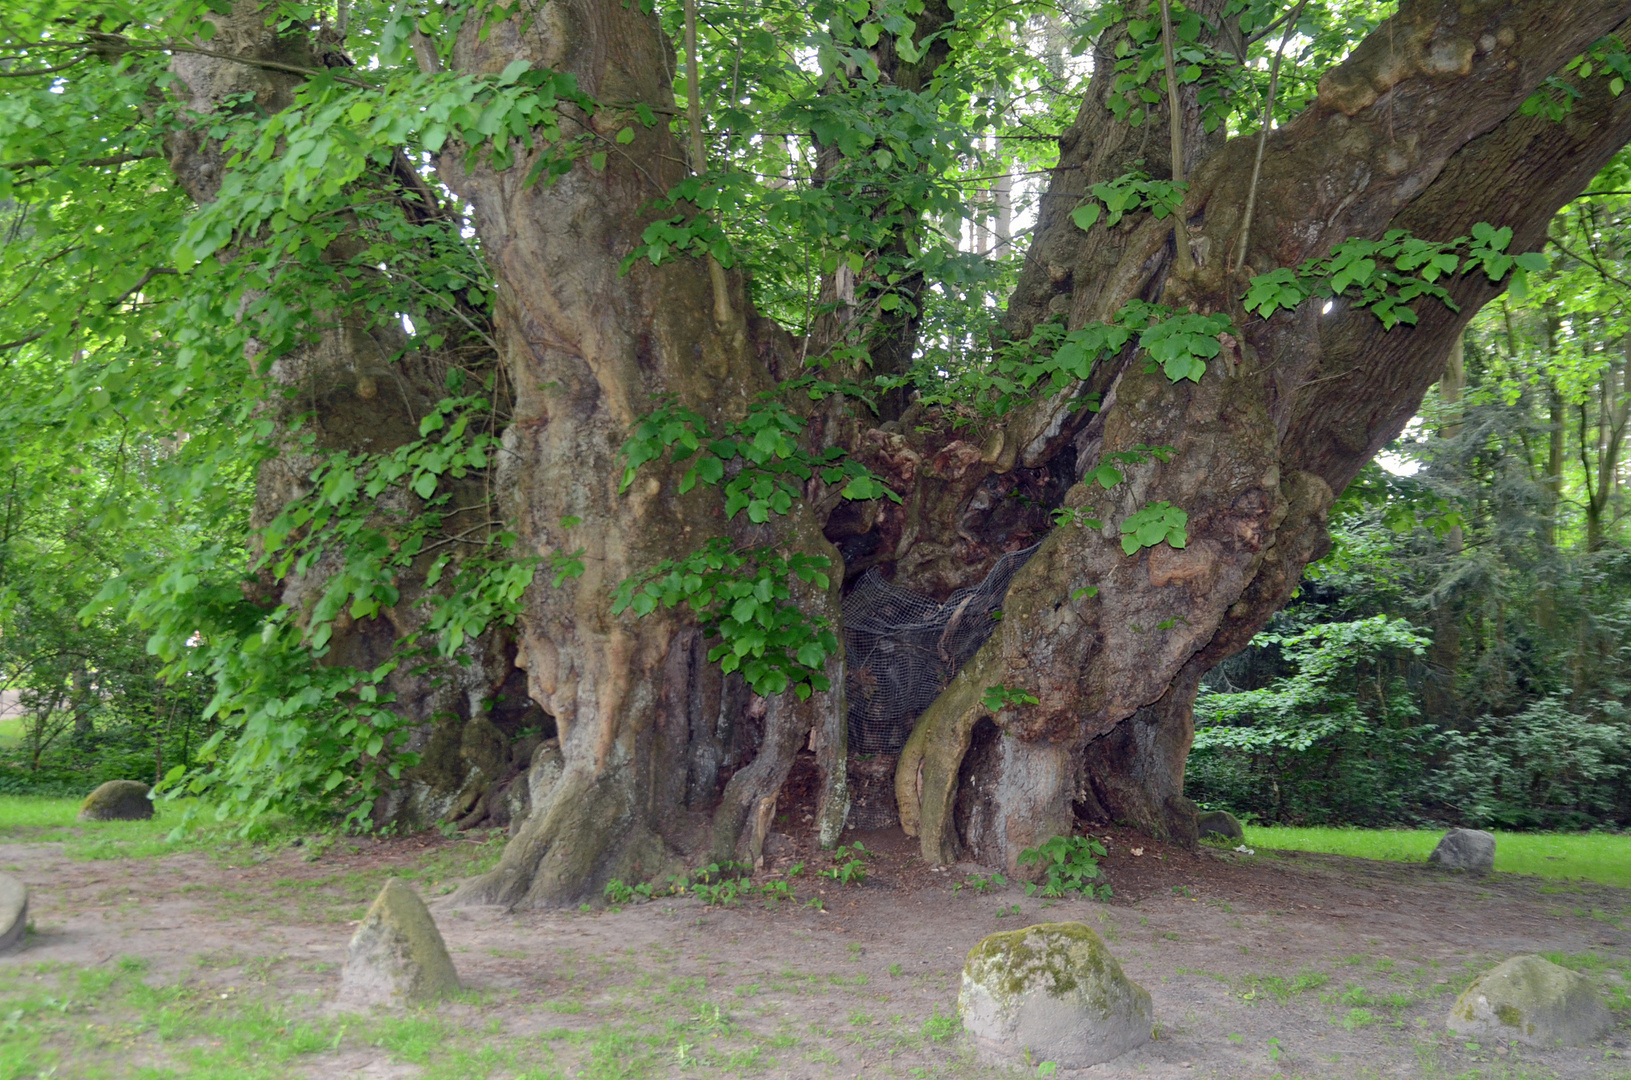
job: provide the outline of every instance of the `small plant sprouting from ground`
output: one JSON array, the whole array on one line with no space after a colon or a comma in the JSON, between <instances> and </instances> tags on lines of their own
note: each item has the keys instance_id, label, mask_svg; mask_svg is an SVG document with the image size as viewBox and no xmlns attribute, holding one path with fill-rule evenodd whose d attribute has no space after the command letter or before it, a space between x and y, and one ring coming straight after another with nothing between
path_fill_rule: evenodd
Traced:
<instances>
[{"instance_id":1,"label":"small plant sprouting from ground","mask_svg":"<svg viewBox=\"0 0 1631 1080\"><path fill-rule=\"evenodd\" d=\"M983 894L994 887L1002 887L1008 884L1007 879L1000 873L994 873L988 876L976 874L966 878L961 882L953 885L952 892L957 893L966 887L977 893Z\"/></svg>"},{"instance_id":2,"label":"small plant sprouting from ground","mask_svg":"<svg viewBox=\"0 0 1631 1080\"><path fill-rule=\"evenodd\" d=\"M1266 998L1271 998L1284 1005L1295 995L1322 987L1330 981L1326 974L1315 972L1303 972L1291 978L1275 975L1262 976L1253 974L1241 977L1236 983L1239 999L1248 1002L1253 1002Z\"/></svg>"},{"instance_id":3,"label":"small plant sprouting from ground","mask_svg":"<svg viewBox=\"0 0 1631 1080\"><path fill-rule=\"evenodd\" d=\"M849 845L840 845L833 853L834 867L817 872L821 876L826 877L845 885L859 885L865 882L867 874L865 861L874 855L859 842Z\"/></svg>"},{"instance_id":4,"label":"small plant sprouting from ground","mask_svg":"<svg viewBox=\"0 0 1631 1080\"><path fill-rule=\"evenodd\" d=\"M750 880L751 868L743 863L727 861L712 863L689 874L671 875L664 886L657 888L645 883L629 886L617 878L608 882L604 891L605 900L613 907L661 896L694 896L706 904L717 906L732 906L745 897L759 896L770 909L785 901L797 900L790 878L803 872L803 863L798 863L788 870L785 878L773 878L759 885Z\"/></svg>"},{"instance_id":5,"label":"small plant sprouting from ground","mask_svg":"<svg viewBox=\"0 0 1631 1080\"><path fill-rule=\"evenodd\" d=\"M960 1030L960 1023L955 1013L942 1015L937 1004L931 1016L922 1023L921 1032L924 1038L931 1043L941 1042L951 1038Z\"/></svg>"},{"instance_id":6,"label":"small plant sprouting from ground","mask_svg":"<svg viewBox=\"0 0 1631 1080\"><path fill-rule=\"evenodd\" d=\"M1085 898L1108 899L1111 895L1110 885L1094 882L1103 876L1097 860L1107 854L1103 844L1090 837L1076 836L1055 836L1038 847L1023 849L1017 858L1021 866L1039 864L1045 875L1041 883L1031 882L1026 885L1027 895L1039 894L1046 897L1060 897L1075 891Z\"/></svg>"},{"instance_id":7,"label":"small plant sprouting from ground","mask_svg":"<svg viewBox=\"0 0 1631 1080\"><path fill-rule=\"evenodd\" d=\"M631 886L625 885L621 880L613 879L607 883L604 892L605 898L610 905L619 906L631 903L637 897L643 900L650 900L654 894L652 887L648 884L642 883Z\"/></svg>"}]
</instances>

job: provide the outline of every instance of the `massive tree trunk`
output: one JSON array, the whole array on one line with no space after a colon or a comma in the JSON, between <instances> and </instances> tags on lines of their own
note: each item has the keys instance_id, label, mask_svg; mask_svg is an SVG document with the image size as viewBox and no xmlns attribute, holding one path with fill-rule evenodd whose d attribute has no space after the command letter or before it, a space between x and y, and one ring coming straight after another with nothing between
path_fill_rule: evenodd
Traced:
<instances>
[{"instance_id":1,"label":"massive tree trunk","mask_svg":"<svg viewBox=\"0 0 1631 1080\"><path fill-rule=\"evenodd\" d=\"M1518 106L1547 75L1631 14L1631 4L1505 4L1464 15L1455 3L1412 4L1326 77L1318 102L1268 141L1244 271L1233 271L1256 140L1209 144L1193 114L1185 116L1191 185L1183 212L1199 265L1190 276L1171 272L1172 224L1136 214L1116 228L1080 233L1068 216L1088 183L1122 174L1136 157L1170 170L1151 140L1109 119L1101 75L1067 136L1034 251L1009 316L1016 335L1060 311L1072 327L1107 318L1133 297L1231 314L1240 330L1200 382L1173 385L1129 353L1099 367L1087 387L1105 400L1098 415L1043 401L974 447L922 410L859 437L855 449L906 494L906 503L832 532L855 562L886 565L899 583L940 595L980 575L1001 552L1046 535L1010 590L1000 630L920 720L896 777L902 817L934 862L962 854L1012 868L1019 851L1090 816L1120 816L1179 838L1193 837L1193 813L1181 790L1199 676L1249 641L1326 544L1325 519L1335 493L1409 419L1469 316L1499 288L1473 274L1448 284L1461 310L1423 302L1418 326L1387 331L1366 311L1309 304L1265 322L1245 317L1237 301L1248 275L1320 255L1341 239L1403 228L1430 240L1465 234L1479 220L1515 228L1514 251L1538 247L1551 212L1581 188L1631 131L1631 109L1594 86L1560 124L1518 115ZM666 130L638 129L635 141L600 173L579 166L552 188L525 186L524 171L464 173L444 158L443 177L470 200L502 290L499 329L504 361L518 390L508 490L526 543L540 551L585 546L588 574L558 589L535 586L520 650L534 697L558 720L560 772L495 872L464 890L464 899L540 905L580 899L610 877L652 877L702 833L715 855L746 850L749 810L776 790L805 731L819 730L826 781L822 811L830 825L842 818L842 678L811 703L742 711L759 753L717 799L693 782L698 737L727 695L700 662L696 633L675 617L611 617L606 595L623 578L729 530L704 494L677 495L673 471L652 470L620 497L618 448L631 422L667 394L715 422L737 416L789 351L778 330L755 318L734 279L728 321L716 320L706 276L685 265L615 272L645 222L642 207L679 180L682 157ZM460 43L460 69L491 73L518 57L572 73L598 101L666 103L672 62L654 20L612 0L555 0L526 36L508 24ZM1123 555L1115 525L1153 499L1188 511L1190 545ZM1127 468L1129 482L1097 496L1078 480L1105 452L1171 445L1172 461ZM801 507L780 532L785 546L829 554L815 514ZM1094 507L1106 528L1047 527L1046 506ZM1041 704L987 710L982 690L998 683L1034 693ZM1022 486L1047 494L1041 512L1015 514L1000 496ZM816 612L836 622L836 596L809 596ZM600 113L586 123L607 134L625 120Z\"/></svg>"},{"instance_id":2,"label":"massive tree trunk","mask_svg":"<svg viewBox=\"0 0 1631 1080\"><path fill-rule=\"evenodd\" d=\"M1587 82L1574 111L1556 123L1518 110L1537 85L1602 35L1625 30L1631 3L1409 3L1323 78L1317 101L1268 140L1243 273L1235 272L1256 139L1236 139L1199 162L1182 210L1199 266L1187 277L1172 270L1171 224L1146 219L1083 237L1066 218L1078 192L1095 179L1093 135L1108 124L1092 98L1062 143L1062 166L1085 164L1086 179L1062 173L1012 312L1021 330L1047 309L1069 311L1070 326L1106 319L1135 296L1231 316L1239 329L1200 382L1171 384L1129 355L1094 372L1091 384L1104 395L1104 411L1082 425L1050 402L1008 429L1019 466L1033 466L1073 440L1080 470L1138 444L1173 446L1172 462L1132 467L1126 484L1100 494L1078 483L1065 505L1096 507L1106 529L1057 528L1013 584L1000 632L923 717L897 777L904 819L920 831L924 857L941 862L957 852L1013 868L1018 851L1090 814L1126 818L1181 840L1193 837L1193 811L1182 795L1183 766L1192 737L1192 703L1201 673L1245 644L1289 595L1307 562L1324 550L1331 500L1412 415L1469 318L1500 289L1479 272L1446 284L1460 311L1435 301L1418 302L1419 324L1387 330L1363 308L1310 303L1266 321L1245 316L1238 303L1248 276L1321 255L1345 238L1401 229L1433 241L1464 235L1480 220L1514 229L1513 252L1539 248L1549 220L1631 135L1631 103ZM1154 499L1188 511L1189 546L1122 555L1114 524ZM981 687L998 684L1027 690L1041 701L991 712L981 704ZM1003 737L978 744L987 717Z\"/></svg>"},{"instance_id":3,"label":"massive tree trunk","mask_svg":"<svg viewBox=\"0 0 1631 1080\"><path fill-rule=\"evenodd\" d=\"M607 879L644 880L674 870L678 852L696 853L699 842L723 859L746 851L744 824L762 799L775 796L805 740L813 740L822 764L822 833L834 842L846 809L841 659L828 666L832 689L799 703L789 694L756 708L708 667L698 633L676 614L612 615L608 598L620 582L719 536L835 557L808 506L797 506L778 529L725 520L713 488L676 492L681 467L648 464L623 495L621 448L634 421L668 397L716 426L743 418L755 396L774 387L770 368L795 354L783 330L751 312L739 276L730 276L728 309L720 319L707 275L686 261L618 270L652 216L649 205L682 180L684 156L665 125L648 129L615 107L576 120L609 138L632 121L636 136L599 171L580 165L553 185L526 184L527 169L465 171L452 153L439 162L443 178L469 201L501 294L496 320L502 359L517 390L503 483L523 546L540 553L583 547L584 576L554 588L540 577L529 596L517 663L526 668L531 696L555 717L561 768L493 872L462 889L461 900L538 906L595 896ZM674 61L655 17L615 0L554 0L525 34L512 20L481 36L473 25L460 40L454 62L464 72L496 72L518 58L576 76L580 88L600 102L667 104ZM741 727L758 752L718 790L711 739ZM800 597L806 611L837 624L837 573L830 588Z\"/></svg>"}]
</instances>

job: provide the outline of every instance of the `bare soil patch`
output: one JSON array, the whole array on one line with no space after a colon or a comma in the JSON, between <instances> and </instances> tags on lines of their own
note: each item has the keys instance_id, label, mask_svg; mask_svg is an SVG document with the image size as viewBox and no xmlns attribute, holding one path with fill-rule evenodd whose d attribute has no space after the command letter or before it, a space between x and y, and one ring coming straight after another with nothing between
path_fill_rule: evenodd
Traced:
<instances>
[{"instance_id":1,"label":"bare soil patch","mask_svg":"<svg viewBox=\"0 0 1631 1080\"><path fill-rule=\"evenodd\" d=\"M279 850L238 865L193 851L152 858L75 861L58 842L0 844L0 865L29 883L36 931L22 950L0 959L0 1008L34 1023L35 1057L54 1062L58 1076L187 1076L215 1037L163 1030L141 1003L162 989L203 1022L226 1024L251 1008L280 1018L265 1052L296 1029L313 1034L268 1074L316 1077L618 1077L704 1075L807 1077L1002 1075L973 1060L953 1017L963 956L984 934L1044 921L1080 920L1096 928L1155 1001L1159 1038L1118 1061L1070 1075L1099 1077L1631 1077L1627 1004L1631 981L1631 891L1501 875L1477 880L1420 866L1294 853L1185 852L1118 828L1104 831L1112 901L1041 900L1017 885L980 887L988 869L925 867L899 831L857 835L875 854L866 883L847 887L812 875L832 859L792 836L773 837L765 877L804 861L795 904L706 907L693 898L663 898L617 910L516 913L447 909L441 895L495 852L499 837L418 836ZM391 873L404 874L430 901L469 993L424 1014L368 1020L331 1011L351 923ZM1619 1010L1611 1038L1595 1047L1549 1050L1474 1045L1444 1030L1449 1004L1480 970L1520 952L1550 953L1590 975ZM93 1000L63 1020L17 1005L104 969L142 992Z\"/></svg>"}]
</instances>

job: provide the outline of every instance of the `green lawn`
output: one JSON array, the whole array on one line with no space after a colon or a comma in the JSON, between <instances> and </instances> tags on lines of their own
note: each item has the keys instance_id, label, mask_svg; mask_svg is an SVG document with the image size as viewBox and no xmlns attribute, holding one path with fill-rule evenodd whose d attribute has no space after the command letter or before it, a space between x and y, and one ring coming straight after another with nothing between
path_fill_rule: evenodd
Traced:
<instances>
[{"instance_id":1,"label":"green lawn","mask_svg":"<svg viewBox=\"0 0 1631 1080\"><path fill-rule=\"evenodd\" d=\"M1577 833L1570 834L1496 832L1495 871L1566 880L1585 880L1631 889L1631 834ZM1439 831L1413 830L1374 830L1343 828L1296 828L1247 826L1245 844L1258 848L1319 852L1391 861L1424 862L1443 834Z\"/></svg>"},{"instance_id":2,"label":"green lawn","mask_svg":"<svg viewBox=\"0 0 1631 1080\"><path fill-rule=\"evenodd\" d=\"M178 804L160 800L155 803L155 816L148 821L77 822L81 799L28 795L0 795L0 842L64 842L71 857L87 859L156 856L183 849L198 842L199 837L190 835L177 842L169 842L166 837L181 821L184 811ZM217 826L212 833L222 832Z\"/></svg>"}]
</instances>

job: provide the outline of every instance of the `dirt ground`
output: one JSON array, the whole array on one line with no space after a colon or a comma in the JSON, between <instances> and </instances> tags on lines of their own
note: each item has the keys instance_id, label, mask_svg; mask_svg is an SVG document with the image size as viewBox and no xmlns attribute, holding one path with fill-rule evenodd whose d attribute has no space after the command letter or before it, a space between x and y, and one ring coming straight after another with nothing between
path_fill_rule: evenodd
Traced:
<instances>
[{"instance_id":1,"label":"dirt ground","mask_svg":"<svg viewBox=\"0 0 1631 1080\"><path fill-rule=\"evenodd\" d=\"M35 933L0 965L0 1039L22 1039L0 1076L117 1076L259 1075L328 1078L751 1076L783 1078L1004 1076L975 1060L953 1018L963 956L985 934L1039 922L1081 920L1098 929L1127 972L1153 995L1159 1037L1116 1061L1061 1077L1631 1078L1631 891L1502 875L1480 880L1415 866L1294 853L1184 852L1114 828L1104 833L1112 901L1041 901L1014 885L978 890L982 868L928 869L899 831L860 836L877 853L864 884L845 887L810 873L831 860L779 837L767 874L805 860L794 903L706 907L693 898L661 898L621 909L532 913L447 909L445 896L461 874L490 861L498 846L430 834L226 858L195 851L150 858L85 858L60 841L0 843L0 865L30 885ZM402 872L431 902L468 993L425 1013L391 1018L347 1017L332 1010L351 923L388 875ZM1449 1005L1475 974L1513 954L1548 953L1587 973L1616 1008L1617 1027L1604 1044L1548 1051L1471 1043L1444 1030ZM196 1065L231 1042L251 1013L273 1017L240 1068ZM65 985L119 987L74 1005ZM60 1019L37 1002L65 1002Z\"/></svg>"}]
</instances>

